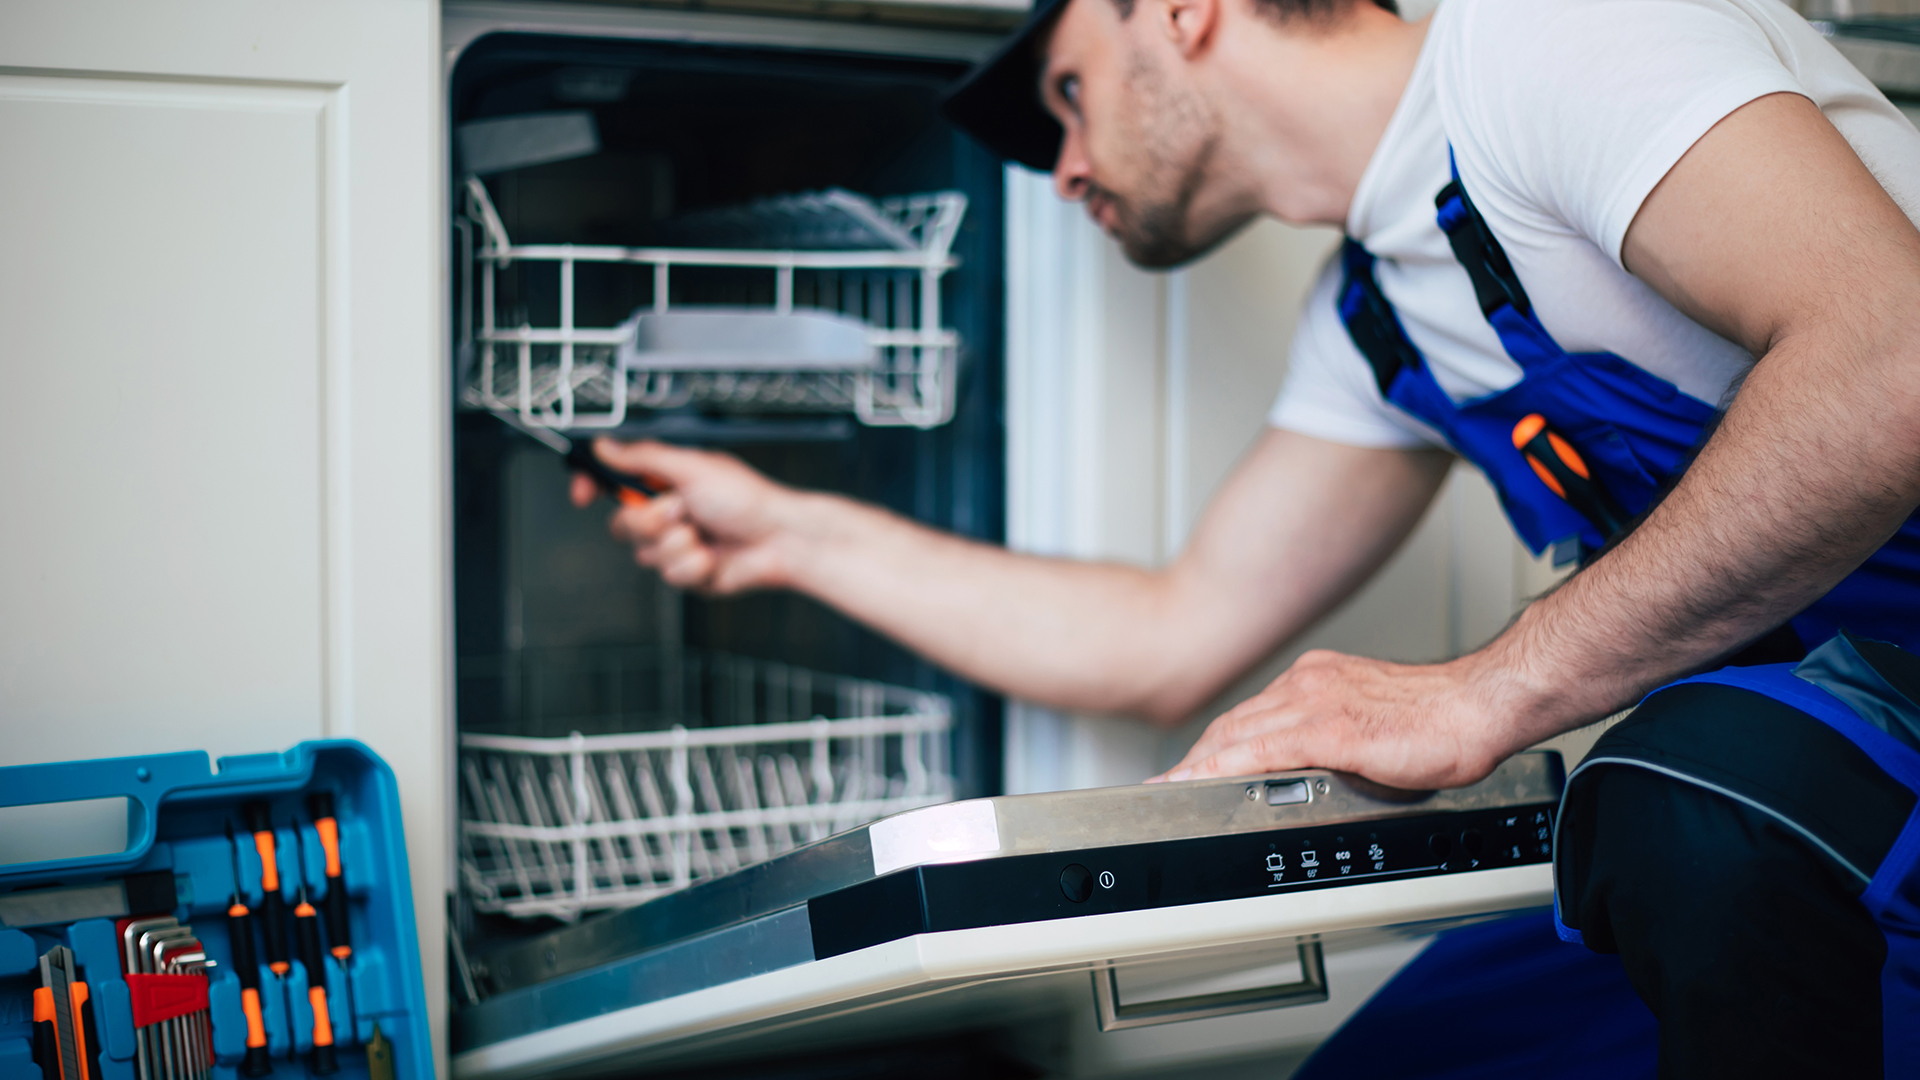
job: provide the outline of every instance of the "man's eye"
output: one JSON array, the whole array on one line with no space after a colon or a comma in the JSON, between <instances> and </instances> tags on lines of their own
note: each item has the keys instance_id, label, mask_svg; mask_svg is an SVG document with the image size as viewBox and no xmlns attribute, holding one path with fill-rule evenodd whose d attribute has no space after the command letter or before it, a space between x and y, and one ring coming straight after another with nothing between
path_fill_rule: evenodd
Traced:
<instances>
[{"instance_id":1,"label":"man's eye","mask_svg":"<svg viewBox=\"0 0 1920 1080\"><path fill-rule=\"evenodd\" d=\"M1058 91L1063 100L1077 112L1080 105L1080 81L1077 76L1069 75L1061 78L1058 84Z\"/></svg>"}]
</instances>

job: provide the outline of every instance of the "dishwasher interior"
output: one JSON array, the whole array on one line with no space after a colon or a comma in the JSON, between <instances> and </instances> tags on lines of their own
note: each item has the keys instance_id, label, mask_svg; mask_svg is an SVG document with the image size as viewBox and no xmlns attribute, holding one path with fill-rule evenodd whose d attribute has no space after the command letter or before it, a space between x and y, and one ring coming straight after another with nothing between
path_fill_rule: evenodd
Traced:
<instances>
[{"instance_id":1,"label":"dishwasher interior","mask_svg":"<svg viewBox=\"0 0 1920 1080\"><path fill-rule=\"evenodd\" d=\"M453 993L461 998L464 961L502 943L673 892L893 811L998 791L1000 703L808 598L778 592L717 599L667 588L606 533L610 502L571 507L563 458L493 415L575 437L655 438L730 452L786 484L847 494L939 528L992 542L1003 538L1001 166L937 116L939 95L965 63L808 49L497 33L471 44L450 75L454 293L454 575L460 855Z\"/></svg>"}]
</instances>

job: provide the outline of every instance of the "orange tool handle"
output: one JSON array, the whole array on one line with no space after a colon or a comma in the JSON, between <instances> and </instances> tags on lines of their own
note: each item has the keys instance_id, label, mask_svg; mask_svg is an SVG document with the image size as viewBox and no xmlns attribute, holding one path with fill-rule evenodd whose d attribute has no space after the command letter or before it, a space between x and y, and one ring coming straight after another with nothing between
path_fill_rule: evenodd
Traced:
<instances>
[{"instance_id":1,"label":"orange tool handle","mask_svg":"<svg viewBox=\"0 0 1920 1080\"><path fill-rule=\"evenodd\" d=\"M335 814L332 793L318 790L308 796L308 805L325 857L326 894L322 902L324 908L331 953L344 964L353 954L348 909L348 897L344 882L344 861L342 856L339 825Z\"/></svg>"},{"instance_id":2,"label":"orange tool handle","mask_svg":"<svg viewBox=\"0 0 1920 1080\"><path fill-rule=\"evenodd\" d=\"M1545 486L1591 522L1603 538L1611 538L1625 527L1628 517L1612 498L1576 449L1547 423L1543 415L1535 413L1523 417L1515 426L1512 433L1513 443Z\"/></svg>"},{"instance_id":3,"label":"orange tool handle","mask_svg":"<svg viewBox=\"0 0 1920 1080\"><path fill-rule=\"evenodd\" d=\"M599 459L588 442L575 441L565 458L569 467L590 477L605 491L611 494L624 506L644 506L655 492L643 479L614 470Z\"/></svg>"},{"instance_id":4,"label":"orange tool handle","mask_svg":"<svg viewBox=\"0 0 1920 1080\"><path fill-rule=\"evenodd\" d=\"M70 1015L67 1019L76 1049L78 1077L67 1077L65 1068L58 1051L58 1030L61 1026L51 988L42 986L33 991L33 1021L35 1025L46 1024L48 1037L43 1044L50 1047L54 1072L60 1080L91 1080L90 1063L97 1050L97 1036L92 1028L89 1013L82 1010L89 999L89 992L86 983L76 982L70 985Z\"/></svg>"},{"instance_id":5,"label":"orange tool handle","mask_svg":"<svg viewBox=\"0 0 1920 1080\"><path fill-rule=\"evenodd\" d=\"M317 911L306 899L304 894L294 911L300 962L307 971L308 987L307 993L313 1014L311 1069L315 1074L326 1075L338 1070L327 996L327 974L320 948L320 936Z\"/></svg>"},{"instance_id":6,"label":"orange tool handle","mask_svg":"<svg viewBox=\"0 0 1920 1080\"><path fill-rule=\"evenodd\" d=\"M242 811L262 862L261 883L263 894L263 935L268 966L279 977L284 978L290 970L286 900L282 891L276 851L276 841L267 803L259 801L245 803Z\"/></svg>"},{"instance_id":7,"label":"orange tool handle","mask_svg":"<svg viewBox=\"0 0 1920 1080\"><path fill-rule=\"evenodd\" d=\"M229 948L236 973L242 989L242 1007L247 1027L246 1052L240 1067L242 1074L249 1077L262 1076L272 1071L259 988L258 962L255 947L253 919L249 908L240 900L238 890L227 912L228 921Z\"/></svg>"}]
</instances>

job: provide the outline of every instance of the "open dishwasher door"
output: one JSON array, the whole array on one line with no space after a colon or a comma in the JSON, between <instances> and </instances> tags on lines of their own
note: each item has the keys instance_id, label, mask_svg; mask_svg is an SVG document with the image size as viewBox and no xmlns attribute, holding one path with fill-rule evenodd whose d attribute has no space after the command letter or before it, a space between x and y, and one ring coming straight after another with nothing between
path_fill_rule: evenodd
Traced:
<instances>
[{"instance_id":1,"label":"open dishwasher door","mask_svg":"<svg viewBox=\"0 0 1920 1080\"><path fill-rule=\"evenodd\" d=\"M1551 902L1551 821L1564 779L1558 753L1516 755L1480 784L1452 791L1407 794L1320 769L1249 779L1147 785L961 801L901 813L633 908L601 916L475 958L481 998L453 1018L454 1074L463 1079L585 1075L729 1060L908 1035L977 1029L1069 994L1092 995L1107 1030L1326 1000L1329 988L1323 954L1345 944L1420 933ZM1298 967L1281 983L1143 1003L1126 1002L1117 973L1183 956L1270 956L1276 949L1297 953Z\"/></svg>"}]
</instances>

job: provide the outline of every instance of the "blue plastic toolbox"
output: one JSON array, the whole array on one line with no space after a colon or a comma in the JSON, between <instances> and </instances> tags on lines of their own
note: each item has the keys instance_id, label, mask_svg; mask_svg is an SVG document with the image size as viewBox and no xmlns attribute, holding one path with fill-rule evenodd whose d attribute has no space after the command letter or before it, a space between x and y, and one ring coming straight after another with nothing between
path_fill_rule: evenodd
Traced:
<instances>
[{"instance_id":1,"label":"blue plastic toolbox","mask_svg":"<svg viewBox=\"0 0 1920 1080\"><path fill-rule=\"evenodd\" d=\"M202 752L0 768L0 808L126 797L127 850L111 854L0 866L0 1078L222 1080L250 1076L431 1080L433 1063L397 786L387 765L358 741L305 742L284 753L222 758L215 773ZM79 1023L63 1028L52 1019L68 1010ZM253 953L252 978L236 963Z\"/></svg>"}]
</instances>

